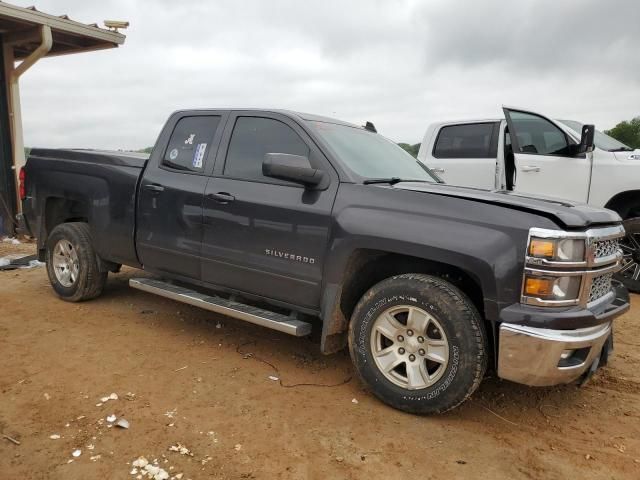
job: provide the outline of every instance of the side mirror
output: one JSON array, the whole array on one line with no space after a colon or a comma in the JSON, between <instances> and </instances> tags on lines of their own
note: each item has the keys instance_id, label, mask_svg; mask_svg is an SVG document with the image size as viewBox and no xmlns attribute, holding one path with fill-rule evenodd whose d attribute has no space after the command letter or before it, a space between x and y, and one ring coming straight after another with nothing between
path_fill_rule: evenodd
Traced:
<instances>
[{"instance_id":1,"label":"side mirror","mask_svg":"<svg viewBox=\"0 0 640 480\"><path fill-rule=\"evenodd\" d=\"M280 153L266 153L262 165L263 174L268 177L276 178L302 184L306 186L316 186L320 184L324 177L324 172L311 166L308 158L304 156Z\"/></svg>"},{"instance_id":2,"label":"side mirror","mask_svg":"<svg viewBox=\"0 0 640 480\"><path fill-rule=\"evenodd\" d=\"M577 154L582 154L593 151L594 145L595 126L591 124L591 125L582 125L581 139L579 144L577 147Z\"/></svg>"}]
</instances>

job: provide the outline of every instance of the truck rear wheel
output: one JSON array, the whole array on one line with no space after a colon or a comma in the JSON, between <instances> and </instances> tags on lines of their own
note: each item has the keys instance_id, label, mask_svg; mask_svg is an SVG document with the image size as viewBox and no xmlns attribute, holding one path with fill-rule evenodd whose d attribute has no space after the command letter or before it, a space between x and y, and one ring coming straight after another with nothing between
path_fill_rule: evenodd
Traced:
<instances>
[{"instance_id":1,"label":"truck rear wheel","mask_svg":"<svg viewBox=\"0 0 640 480\"><path fill-rule=\"evenodd\" d=\"M621 270L617 273L616 278L624 284L630 292L640 293L640 218L632 218L624 221L623 223L626 233L626 237L619 242L623 252L623 265Z\"/></svg>"},{"instance_id":2,"label":"truck rear wheel","mask_svg":"<svg viewBox=\"0 0 640 480\"><path fill-rule=\"evenodd\" d=\"M439 278L422 274L404 274L384 280L367 291L356 307L351 319L349 331L349 349L358 375L377 397L389 405L402 411L426 414L441 413L456 407L468 398L478 387L486 371L487 359L486 335L482 319L472 302L455 286Z\"/></svg>"},{"instance_id":3,"label":"truck rear wheel","mask_svg":"<svg viewBox=\"0 0 640 480\"><path fill-rule=\"evenodd\" d=\"M67 301L76 302L97 297L101 294L107 278L108 272L99 272L98 260L92 244L89 226L85 223L79 222L59 224L54 228L46 242L46 262L48 277L53 288L59 297Z\"/></svg>"}]
</instances>

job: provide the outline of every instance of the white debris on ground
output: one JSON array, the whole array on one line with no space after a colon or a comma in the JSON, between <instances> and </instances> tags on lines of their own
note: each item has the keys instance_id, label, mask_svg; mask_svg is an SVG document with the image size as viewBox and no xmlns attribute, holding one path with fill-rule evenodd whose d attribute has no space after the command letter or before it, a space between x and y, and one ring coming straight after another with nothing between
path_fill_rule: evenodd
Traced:
<instances>
[{"instance_id":1,"label":"white debris on ground","mask_svg":"<svg viewBox=\"0 0 640 480\"><path fill-rule=\"evenodd\" d=\"M137 479L141 479L145 477L154 480L169 480L170 474L164 469L157 465L157 459L152 463L148 461L145 457L140 457L132 462L132 468L129 473ZM183 474L179 474L171 477L178 480L182 478Z\"/></svg>"},{"instance_id":2,"label":"white debris on ground","mask_svg":"<svg viewBox=\"0 0 640 480\"><path fill-rule=\"evenodd\" d=\"M111 393L110 395L106 396L100 398L100 402L104 404L105 403L111 400L118 400L119 396L115 393Z\"/></svg>"},{"instance_id":3,"label":"white debris on ground","mask_svg":"<svg viewBox=\"0 0 640 480\"><path fill-rule=\"evenodd\" d=\"M183 455L193 456L193 453L184 445L180 443L177 443L177 445L173 445L168 448L169 451L177 452Z\"/></svg>"},{"instance_id":4,"label":"white debris on ground","mask_svg":"<svg viewBox=\"0 0 640 480\"><path fill-rule=\"evenodd\" d=\"M49 438L53 440L56 440L61 438L62 437L58 434L51 434Z\"/></svg>"},{"instance_id":5,"label":"white debris on ground","mask_svg":"<svg viewBox=\"0 0 640 480\"><path fill-rule=\"evenodd\" d=\"M20 245L21 243L17 238L9 237L3 237L2 240L2 242L6 243L10 243L14 245Z\"/></svg>"},{"instance_id":6,"label":"white debris on ground","mask_svg":"<svg viewBox=\"0 0 640 480\"><path fill-rule=\"evenodd\" d=\"M212 442L214 443L218 443L218 439L215 432L214 431L210 431L206 434L210 437L212 437Z\"/></svg>"},{"instance_id":7,"label":"white debris on ground","mask_svg":"<svg viewBox=\"0 0 640 480\"><path fill-rule=\"evenodd\" d=\"M77 449L72 452L72 456L77 458L78 457L82 454L82 451L79 449Z\"/></svg>"},{"instance_id":8,"label":"white debris on ground","mask_svg":"<svg viewBox=\"0 0 640 480\"><path fill-rule=\"evenodd\" d=\"M234 448L235 448L236 451L240 451L242 449L242 445L240 444L236 444Z\"/></svg>"},{"instance_id":9,"label":"white debris on ground","mask_svg":"<svg viewBox=\"0 0 640 480\"><path fill-rule=\"evenodd\" d=\"M357 399L355 398L353 398L352 401L353 404L357 404L359 403Z\"/></svg>"},{"instance_id":10,"label":"white debris on ground","mask_svg":"<svg viewBox=\"0 0 640 480\"><path fill-rule=\"evenodd\" d=\"M269 378L267 379L269 379L273 381L278 381L279 379L279 377L271 375L267 377Z\"/></svg>"},{"instance_id":11,"label":"white debris on ground","mask_svg":"<svg viewBox=\"0 0 640 480\"><path fill-rule=\"evenodd\" d=\"M173 419L174 417L177 413L177 408L173 408L175 409L165 412L164 415L168 418Z\"/></svg>"},{"instance_id":12,"label":"white debris on ground","mask_svg":"<svg viewBox=\"0 0 640 480\"><path fill-rule=\"evenodd\" d=\"M115 414L112 414L106 417L106 421L110 423L114 423L115 422L117 418Z\"/></svg>"},{"instance_id":13,"label":"white debris on ground","mask_svg":"<svg viewBox=\"0 0 640 480\"><path fill-rule=\"evenodd\" d=\"M43 395L46 400L50 400L51 396L47 393L45 392Z\"/></svg>"},{"instance_id":14,"label":"white debris on ground","mask_svg":"<svg viewBox=\"0 0 640 480\"><path fill-rule=\"evenodd\" d=\"M125 429L129 429L130 425L128 421L126 419L122 418L119 418L115 425L118 427Z\"/></svg>"}]
</instances>

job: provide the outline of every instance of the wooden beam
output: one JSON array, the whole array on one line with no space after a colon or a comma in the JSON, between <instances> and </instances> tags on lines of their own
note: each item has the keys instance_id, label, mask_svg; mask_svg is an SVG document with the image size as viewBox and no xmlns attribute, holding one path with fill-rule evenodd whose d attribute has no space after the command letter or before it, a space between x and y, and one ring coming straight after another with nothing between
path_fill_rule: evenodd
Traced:
<instances>
[{"instance_id":1,"label":"wooden beam","mask_svg":"<svg viewBox=\"0 0 640 480\"><path fill-rule=\"evenodd\" d=\"M41 38L40 33L40 27L33 27L28 29L16 31L12 31L4 36L4 43L8 45L22 45L26 43L39 43Z\"/></svg>"}]
</instances>

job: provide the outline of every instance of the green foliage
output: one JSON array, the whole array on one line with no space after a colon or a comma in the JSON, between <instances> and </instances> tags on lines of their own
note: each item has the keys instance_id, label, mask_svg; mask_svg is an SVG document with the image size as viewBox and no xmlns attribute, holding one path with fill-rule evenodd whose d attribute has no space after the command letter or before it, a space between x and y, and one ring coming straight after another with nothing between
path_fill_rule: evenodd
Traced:
<instances>
[{"instance_id":1,"label":"green foliage","mask_svg":"<svg viewBox=\"0 0 640 480\"><path fill-rule=\"evenodd\" d=\"M640 148L640 116L638 116L629 121L623 121L617 124L616 126L609 130L603 132L632 148Z\"/></svg>"},{"instance_id":2,"label":"green foliage","mask_svg":"<svg viewBox=\"0 0 640 480\"><path fill-rule=\"evenodd\" d=\"M148 147L141 149L136 152L142 153L145 153L150 154L152 152L153 148L154 147Z\"/></svg>"},{"instance_id":3,"label":"green foliage","mask_svg":"<svg viewBox=\"0 0 640 480\"><path fill-rule=\"evenodd\" d=\"M28 158L30 153L31 149L30 147L25 147L24 150L25 159Z\"/></svg>"},{"instance_id":4,"label":"green foliage","mask_svg":"<svg viewBox=\"0 0 640 480\"><path fill-rule=\"evenodd\" d=\"M414 157L418 158L417 157L420 147L421 143L413 144L413 145L405 143L398 143L398 145Z\"/></svg>"}]
</instances>

